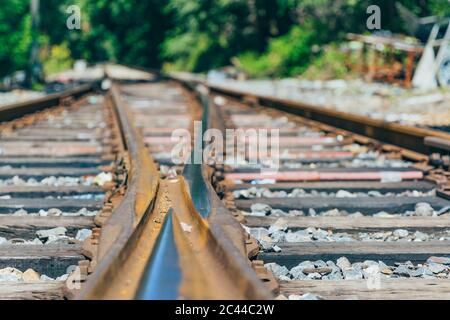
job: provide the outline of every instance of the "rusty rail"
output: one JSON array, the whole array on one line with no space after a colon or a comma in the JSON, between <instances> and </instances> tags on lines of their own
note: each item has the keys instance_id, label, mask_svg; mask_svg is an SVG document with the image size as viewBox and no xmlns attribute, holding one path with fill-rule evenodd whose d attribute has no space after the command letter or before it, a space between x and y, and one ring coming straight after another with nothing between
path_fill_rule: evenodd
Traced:
<instances>
[{"instance_id":1,"label":"rusty rail","mask_svg":"<svg viewBox=\"0 0 450 320\"><path fill-rule=\"evenodd\" d=\"M120 205L115 209L102 227L102 231L97 258L99 262L89 279L75 297L81 299L95 299L113 297L115 293L111 291L115 283L112 279L116 278L118 271L128 256L128 252L135 244L147 216L152 207L158 187L158 173L155 165L145 150L142 140L131 122L127 109L123 107L117 87L113 87L109 97L119 121L124 146L127 153L124 157L128 160L128 172L127 191Z\"/></svg>"},{"instance_id":2,"label":"rusty rail","mask_svg":"<svg viewBox=\"0 0 450 320\"><path fill-rule=\"evenodd\" d=\"M28 114L44 110L45 109L63 104L64 100L70 98L78 98L92 91L97 87L97 83L87 84L78 86L72 89L67 90L62 92L53 94L40 98L22 102L0 107L0 123L10 121L21 117Z\"/></svg>"},{"instance_id":3,"label":"rusty rail","mask_svg":"<svg viewBox=\"0 0 450 320\"><path fill-rule=\"evenodd\" d=\"M118 86L114 84L110 96L119 120L126 151L129 155L129 168L128 187L122 202L112 213L109 219L103 224L97 259L98 263L75 297L79 299L175 299L179 298L196 299L269 299L273 297L253 271L245 250L246 240L242 228L225 209L209 182L203 166L198 167L191 179L196 179L196 185L201 185L204 192L195 196L183 176L172 180L160 180L156 167L148 152L138 131L133 127L128 108L121 98ZM200 202L209 202L208 216L202 216L196 207L197 199L192 200L191 195L195 197L204 197Z\"/></svg>"},{"instance_id":4,"label":"rusty rail","mask_svg":"<svg viewBox=\"0 0 450 320\"><path fill-rule=\"evenodd\" d=\"M77 299L127 298L133 290L129 288L122 288L120 292L115 290L116 281L111 281L116 278L125 260L129 258L129 253L134 248L154 203L158 186L158 173L155 165L147 152L138 132L133 126L127 109L121 100L118 89L115 85L111 90L110 98L119 122L126 153L129 153L123 156L128 160L128 183L126 193L122 201L102 227L98 255L98 263L93 273L76 296Z\"/></svg>"},{"instance_id":5,"label":"rusty rail","mask_svg":"<svg viewBox=\"0 0 450 320\"><path fill-rule=\"evenodd\" d=\"M251 100L258 105L273 108L291 113L339 128L365 136L424 154L430 154L432 150L431 146L425 143L425 139L429 137L434 137L446 140L450 140L450 134L434 130L403 125L372 119L368 117L347 113L290 100L260 95L253 94L238 90L234 90L220 86L208 85L211 92L222 94L233 97L240 100ZM438 146L434 146L439 150L446 151Z\"/></svg>"},{"instance_id":6,"label":"rusty rail","mask_svg":"<svg viewBox=\"0 0 450 320\"><path fill-rule=\"evenodd\" d=\"M190 77L187 75L171 75L171 78L183 83L186 86L191 88L201 84L207 87L212 93L221 94L233 98L242 102L250 102L255 105L277 109L316 121L351 132L423 154L430 154L435 151L441 152L447 154L449 148L437 143L426 143L432 138L437 138L442 141L450 141L450 134L440 131L425 128L421 128L386 122L382 120L378 120L367 117L334 110L330 108L321 107L296 101L258 94L250 93L243 90L233 89L228 88L222 85L213 85L202 79L194 76Z\"/></svg>"}]
</instances>

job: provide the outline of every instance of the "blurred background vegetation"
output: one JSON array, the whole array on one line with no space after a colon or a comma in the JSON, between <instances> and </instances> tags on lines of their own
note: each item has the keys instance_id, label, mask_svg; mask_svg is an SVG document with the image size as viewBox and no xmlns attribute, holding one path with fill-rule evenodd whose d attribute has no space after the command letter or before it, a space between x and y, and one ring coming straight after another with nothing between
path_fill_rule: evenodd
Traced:
<instances>
[{"instance_id":1,"label":"blurred background vegetation","mask_svg":"<svg viewBox=\"0 0 450 320\"><path fill-rule=\"evenodd\" d=\"M84 59L91 63L109 61L155 68L201 72L233 64L255 77L280 77L312 74L327 67L329 72L337 75L346 73L339 62L344 59L337 46L348 32L359 33L366 32L367 7L372 4L380 5L382 12L382 28L397 32L406 30L395 8L395 1L390 0L163 0L41 0L41 23L39 32L40 56L45 72L52 73L67 68L77 59ZM0 0L0 77L27 67L31 40L29 0ZM400 0L400 2L419 16L450 14L449 0ZM82 10L82 30L67 30L65 9L71 4L78 4Z\"/></svg>"}]
</instances>

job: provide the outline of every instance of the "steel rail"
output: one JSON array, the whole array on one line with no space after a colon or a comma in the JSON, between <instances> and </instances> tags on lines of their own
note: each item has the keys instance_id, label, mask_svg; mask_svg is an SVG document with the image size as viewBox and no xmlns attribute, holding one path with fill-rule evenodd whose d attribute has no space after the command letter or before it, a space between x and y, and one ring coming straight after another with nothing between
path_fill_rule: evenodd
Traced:
<instances>
[{"instance_id":1,"label":"steel rail","mask_svg":"<svg viewBox=\"0 0 450 320\"><path fill-rule=\"evenodd\" d=\"M436 151L445 154L449 153L448 145L441 141L450 141L450 134L444 132L426 128L420 128L394 123L390 123L368 117L334 110L331 108L322 107L293 100L278 98L266 95L251 93L244 90L234 89L229 88L223 85L211 84L205 80L195 76L171 74L169 77L182 83L186 86L191 88L201 84L206 87L213 93L224 95L242 102L249 102L254 105L276 109L300 116L367 137L423 154L430 154Z\"/></svg>"},{"instance_id":2,"label":"steel rail","mask_svg":"<svg viewBox=\"0 0 450 320\"><path fill-rule=\"evenodd\" d=\"M257 276L249 264L245 234L242 228L219 198L212 184L214 178L212 168L205 164L192 164L187 164L182 175L186 183L186 187L189 191L189 196L188 202L192 202L190 216L195 218L197 224L205 228L202 232L208 239L208 249L221 265L225 267L226 274L221 276L218 274L213 277L220 279L223 287L226 282L231 282L231 286L238 287L233 295L215 295L219 298L238 299L271 299L272 295L269 290ZM210 108L208 96L208 92L201 88L188 88L195 93L203 108L203 133L197 137L196 145L201 145L204 131L213 127L217 120L214 108Z\"/></svg>"},{"instance_id":3,"label":"steel rail","mask_svg":"<svg viewBox=\"0 0 450 320\"><path fill-rule=\"evenodd\" d=\"M376 183L368 182L370 175L375 171L382 172L387 167L380 167L365 172L362 177L358 177L360 168L348 168L345 162L335 159L336 167L346 173L326 177L329 172L327 165L322 166L323 162L317 161L317 167L321 182L306 182L309 172L303 165L296 173L286 166L279 171L280 175L271 177L278 183L263 182L256 187L271 191L285 191L284 195L275 193L267 194L251 191L254 181L269 178L250 166L241 166L217 167L219 175L223 173L223 179L217 187L218 192L224 195L225 202L230 210L235 211L236 217L249 228L272 228L278 226L280 215L289 233L313 227L335 233L342 232L349 234L393 231L400 228L406 228L405 223L410 224L407 229L411 232L415 230L425 230L437 232L440 222L412 216L402 219L394 215L409 210L414 210L414 206L421 202L428 203L436 210L445 213L448 208L448 197L443 194L448 187L447 168L439 169L440 164L436 165L428 163L430 169L417 171L415 181L395 183L387 183L378 178ZM393 263L399 261L413 261L421 263L432 255L441 256L449 255L444 244L440 249L438 242L424 244L422 248L399 242L382 243L369 238L374 242L357 240L351 244L340 244L315 235L310 239L298 238L287 244L282 238L277 238L281 233L272 238L281 250L260 250L254 257L264 263L275 263L290 269L305 261L326 260L335 260L343 256L355 262L373 259ZM311 132L319 132L330 137L341 135L341 130L334 131L329 125L324 131L319 122L307 120L282 112L238 102L227 98L226 108L221 108L222 104L211 105L221 111L228 127L234 129L245 128L249 125L254 128L277 125L274 120L284 115L293 128L285 133L297 132L302 136L295 138L297 145L304 146L304 139ZM321 270L315 267L305 273L305 278L292 273L287 275L292 280L280 277L280 292L284 297L309 293L319 294L327 299L342 299L350 295L367 299L370 295L365 295L364 287L366 280L356 281L348 286L347 293L339 288L346 281L339 282L340 275L331 280L328 275L314 276L314 280L309 280L308 273ZM383 193L387 192L386 187L393 188L396 183L398 189L389 191L398 194L405 190L417 190L423 186L437 190L436 195L422 199L405 195L399 197L373 198L355 195L355 201L344 200L340 203L337 193L341 191L366 193L373 190ZM414 282L409 289L417 287L423 296L434 298L446 290L447 283L433 283L440 288L431 291L425 280ZM397 279L390 289L383 287L384 293L388 298L407 299L414 298L410 291L397 291L395 285L403 286L402 279ZM384 150L384 145L374 144L370 141L362 152L369 150L386 151L385 156L403 161L397 151ZM271 213L257 217L240 213L254 211L251 207L257 203L267 205ZM431 145L449 148L448 140L430 139L426 142ZM340 217L341 210L360 213L360 217ZM368 216L382 211L390 212L392 219ZM293 190L303 189L312 198L295 195ZM303 218L286 212L294 209L305 213ZM282 210L288 214L275 214L273 210ZM319 281L327 278L335 283L327 286L328 281ZM301 164L300 157L290 162ZM339 180L331 185L325 180ZM242 184L232 180L242 180L249 183ZM284 174L289 182L280 181ZM286 149L295 145L291 143L284 145ZM291 137L287 135L281 138L289 141ZM347 277L343 269L342 280ZM311 208L318 215L310 213ZM210 100L216 101L214 94ZM243 177L244 173L252 176ZM404 205L409 202L409 209ZM359 146L365 144L358 141ZM352 182L345 182L351 178Z\"/></svg>"},{"instance_id":4,"label":"steel rail","mask_svg":"<svg viewBox=\"0 0 450 320\"><path fill-rule=\"evenodd\" d=\"M139 133L133 125L127 108L121 99L118 87L114 85L109 96L118 120L124 142L129 174L127 184L127 189L123 199L103 225L100 239L98 257L98 264L95 269L79 292L75 295L75 299L99 299L128 298L134 293L133 289L127 286L127 282L117 283L118 274L125 262L136 247L155 201L158 188L159 176L156 166L148 154ZM116 286L122 284L126 286L116 290Z\"/></svg>"},{"instance_id":5,"label":"steel rail","mask_svg":"<svg viewBox=\"0 0 450 320\"><path fill-rule=\"evenodd\" d=\"M71 89L58 93L48 95L41 98L34 99L27 101L12 104L3 106L0 107L0 123L14 120L28 114L44 110L45 109L57 106L62 105L64 100L71 97L74 98L78 98L96 89L99 83L93 82L93 83L81 85Z\"/></svg>"},{"instance_id":6,"label":"steel rail","mask_svg":"<svg viewBox=\"0 0 450 320\"><path fill-rule=\"evenodd\" d=\"M418 128L389 123L368 118L335 111L314 106L276 98L260 96L237 90L232 90L218 86L208 85L203 81L178 78L186 87L193 88L201 84L207 86L212 93L224 95L228 98L234 98L240 102L253 104L254 106L269 107L311 119L308 123L325 123L333 127L338 127L345 130L391 144L402 148L406 148L413 151L400 150L402 155L406 154L415 158L424 165L430 153L438 151L443 154L448 154L450 150L450 135L446 133L429 129ZM438 183L438 189L437 196L443 199L448 199L448 182L445 171L436 170L431 166L423 166L424 171L429 173L428 180ZM379 145L387 152L391 151L396 154L399 148L391 146ZM301 249L297 255L305 255L314 245L306 251ZM213 109L208 110L210 114L215 113L214 108L218 107L212 104ZM216 120L216 129L220 125L224 121ZM231 203L228 207L233 208L236 204ZM370 138L365 140L373 142ZM300 283L296 289L301 288ZM424 286L423 291L427 291ZM416 152L422 154L413 154ZM316 223L312 224L317 227ZM321 287L315 284L314 286Z\"/></svg>"},{"instance_id":7,"label":"steel rail","mask_svg":"<svg viewBox=\"0 0 450 320\"><path fill-rule=\"evenodd\" d=\"M118 86L114 85L111 91L111 99L118 117L125 141L126 150L129 154L129 168L131 172L126 193L121 203L103 225L97 265L74 298L79 299L271 299L272 295L252 269L245 249L246 241L242 228L232 217L218 198L205 173L206 167L199 166L192 170L192 175L171 180L160 180L154 162L143 144L143 140L139 133L133 126L128 107L121 98ZM202 193L194 193L190 185L201 186ZM210 204L202 209L197 208L199 202ZM194 184L186 182L195 180Z\"/></svg>"},{"instance_id":8,"label":"steel rail","mask_svg":"<svg viewBox=\"0 0 450 320\"><path fill-rule=\"evenodd\" d=\"M18 134L10 141L32 144L21 151L14 150L17 154L11 157L5 152L4 163L21 166L19 175L46 176L49 172L56 176L62 174L81 177L86 174L97 174L102 171L111 172L113 179L120 183L120 178L114 175L118 172L113 162L117 146L113 138L117 133L111 121L111 109L96 102L89 103L86 97L97 89L97 82L93 82L86 85L81 85L59 93L46 96L42 98L4 106L0 108L0 119L6 121L0 125L0 131L5 131L5 143L8 143L8 133ZM26 188L18 189L17 201L26 205L27 202L35 208L44 209L50 205L48 201L53 203L52 207L57 207L63 210L69 207L73 209L90 208L103 211L106 207L101 204L111 204L121 196L115 186L115 182L98 187L84 189L82 185L67 191L52 187ZM84 194L92 191L99 195L104 194L103 202L98 201L94 204L87 203L85 207L83 201L75 200L69 205L62 204L57 201L43 200L48 195L63 194L68 191L72 194ZM91 217L86 227L92 230L92 235L81 244L76 246L76 258L69 262L73 265L77 264L80 271L88 262L84 257L91 257L90 244L96 242L97 229ZM36 221L32 223L49 227L60 224L59 219L49 219L42 217L37 217ZM64 125L55 127L50 123L44 123L50 115L55 117L55 124L65 124L66 114L60 112L67 110L67 118L76 125L69 128ZM52 252L47 253L45 248L36 247L29 251L39 255L55 255L54 261L59 258ZM37 271L42 272L47 268L50 272L54 269L55 274L59 272L55 261L55 268L48 268L41 261L35 265ZM77 133L77 128L87 133L91 142L74 137ZM68 229L84 225L66 218L64 226ZM30 254L25 246L23 251L15 248L13 252L19 256L24 253L27 258ZM102 148L83 148L84 144L95 142L99 144ZM63 298L64 284L62 281L58 286L58 298ZM38 129L37 133L26 134L20 135L22 129ZM17 228L22 224L29 224L31 217L17 222ZM84 276L84 269L76 280L69 277L66 284L73 280L77 281ZM66 128L70 131L65 139L58 140L60 133L65 137ZM57 251L64 250L64 245L53 248ZM100 123L102 128L101 134L97 133ZM44 282L42 297L46 295ZM67 152L66 148L76 150ZM71 144L65 146L66 141ZM72 168L62 167L67 165ZM81 109L81 114L77 113ZM36 153L37 158L33 157Z\"/></svg>"},{"instance_id":9,"label":"steel rail","mask_svg":"<svg viewBox=\"0 0 450 320\"><path fill-rule=\"evenodd\" d=\"M438 145L430 145L426 143L426 139L432 137L450 141L450 134L443 132L430 129L413 127L394 123L389 123L382 120L378 120L363 116L351 114L313 105L295 101L250 93L244 91L227 88L223 86L207 84L208 88L214 93L221 94L235 98L242 101L251 101L256 105L272 108L287 112L336 127L387 143L391 144L424 154L429 154L436 150L448 152L445 148L442 148Z\"/></svg>"}]
</instances>

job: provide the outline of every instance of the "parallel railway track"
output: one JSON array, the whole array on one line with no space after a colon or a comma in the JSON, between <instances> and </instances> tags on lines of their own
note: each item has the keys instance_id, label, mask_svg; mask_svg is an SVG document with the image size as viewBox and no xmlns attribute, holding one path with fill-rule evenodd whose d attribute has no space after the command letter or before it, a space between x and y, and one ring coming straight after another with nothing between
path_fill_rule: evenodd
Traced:
<instances>
[{"instance_id":1,"label":"parallel railway track","mask_svg":"<svg viewBox=\"0 0 450 320\"><path fill-rule=\"evenodd\" d=\"M99 264L76 297L82 299L178 299L221 299L262 299L271 298L269 293L253 272L245 255L245 239L239 225L229 215L209 184L198 174L202 168L174 166L169 155L172 148L170 137L173 129L185 128L192 133L192 121L201 119L201 107L192 95L172 81L146 84L116 86L112 90L111 101L119 111L127 115L127 124L135 123L134 127L125 127L125 134L130 153L136 155L130 163L131 175L129 182L129 191L121 205L104 225L102 237L109 238L115 229L120 230L115 236L115 240L100 239ZM166 119L166 112L176 112L174 121ZM182 171L185 177L178 175Z\"/></svg>"},{"instance_id":2,"label":"parallel railway track","mask_svg":"<svg viewBox=\"0 0 450 320\"><path fill-rule=\"evenodd\" d=\"M78 264L77 272L65 284L55 281L0 283L0 298L63 298L94 299L254 299L322 297L326 299L413 298L450 298L449 222L450 204L448 177L448 134L385 124L293 103L231 91L221 87L209 86L210 95L198 86L209 87L203 82L155 77L152 81L116 82L108 94L88 96L66 108L36 109L22 105L20 112L10 118L0 111L5 120L1 132L0 179L11 181L0 186L0 212L5 213L0 232L31 241L37 229L66 228L70 244L57 244L54 251L69 249L77 254L58 260L58 253L46 254L65 267ZM261 175L262 163L186 164L174 163L174 147L179 142L171 138L174 130L183 129L190 134L192 145L201 145L201 134L208 128L225 129L280 129L280 159L278 171ZM110 172L113 182L101 187L89 185L61 186L12 186L18 181L62 176L106 178ZM33 247L35 259L15 259L0 253L0 259L23 271L30 266L44 274L46 262L38 255L52 247L44 244ZM17 201L24 210L54 212L54 208L74 212L81 207L92 210L91 217L56 217L14 215ZM81 242L70 243L79 229L92 229L94 235ZM0 250L15 246L27 254L32 245L0 244ZM107 126L98 131L96 121L105 122ZM38 293L28 294L30 286L37 286ZM241 159L247 159L254 150L246 150ZM194 126L194 121L203 121L201 127Z\"/></svg>"},{"instance_id":3,"label":"parallel railway track","mask_svg":"<svg viewBox=\"0 0 450 320\"><path fill-rule=\"evenodd\" d=\"M121 183L120 163L116 163L118 156L118 132L117 121L111 109L103 103L103 97L92 92L90 86L84 86L63 94L57 94L46 98L5 108L0 111L2 120L10 120L0 123L0 198L0 267L1 271L0 298L49 299L60 299L64 297L64 285L72 271L82 277L82 269L87 265L90 254L90 244L96 241L99 231L95 219L105 211L111 210L119 196L115 187Z\"/></svg>"},{"instance_id":4,"label":"parallel railway track","mask_svg":"<svg viewBox=\"0 0 450 320\"><path fill-rule=\"evenodd\" d=\"M330 299L364 299L449 298L448 260L429 257L449 257L448 218L449 202L445 184L445 173L428 165L419 154L383 150L382 146L370 141L363 144L349 133L281 112L237 103L231 99L225 102L222 115L227 127L253 128L264 127L281 121L280 142L281 165L277 174L260 174L258 166L242 165L222 167L222 181L219 186L229 207L261 246L254 256L278 277L281 294L285 297L297 298L306 294L313 294ZM369 274L375 268L375 276Z\"/></svg>"}]
</instances>

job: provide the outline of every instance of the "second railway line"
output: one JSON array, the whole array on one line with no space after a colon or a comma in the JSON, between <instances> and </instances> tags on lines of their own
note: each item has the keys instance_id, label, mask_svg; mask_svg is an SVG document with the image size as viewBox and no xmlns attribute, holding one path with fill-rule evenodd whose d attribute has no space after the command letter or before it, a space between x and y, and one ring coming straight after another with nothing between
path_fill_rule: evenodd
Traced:
<instances>
[{"instance_id":1,"label":"second railway line","mask_svg":"<svg viewBox=\"0 0 450 320\"><path fill-rule=\"evenodd\" d=\"M254 258L260 260L278 279L280 292L285 298L366 299L442 298L448 291L448 217L449 203L445 188L445 179L440 169L429 165L423 156L398 149L394 150L370 140L366 140L347 132L275 110L252 107L228 98L221 114L228 127L253 127L280 126L280 169L275 174L261 174L260 167L246 164L221 167L220 175L222 180L218 186L229 208L244 225L248 233L258 241L260 248L254 252Z\"/></svg>"},{"instance_id":2,"label":"second railway line","mask_svg":"<svg viewBox=\"0 0 450 320\"><path fill-rule=\"evenodd\" d=\"M0 266L18 278L16 282L0 282L0 297L30 298L20 286L34 286L40 290L32 298L47 298L194 299L256 299L285 298L364 299L373 298L406 299L450 297L449 203L447 134L382 124L353 118L346 122L345 117L308 107L302 108L288 103L229 91L211 85L208 92L193 89L207 83L155 76L152 80L116 81L108 93L91 93L78 100L65 98L45 107L14 108L0 112L5 122L1 126L0 210L3 221L0 234L9 243L0 247ZM194 121L203 121L205 129L279 129L279 161L276 173L260 173L271 161L249 163L251 148L239 155L239 163L194 164L178 165L173 162L174 130L185 129L194 137ZM72 265L78 266L79 275L73 283L65 281L67 268ZM22 275L28 268L39 275L39 281L25 281ZM49 263L62 266L48 273ZM354 133L349 130L351 123L356 123ZM403 138L398 146L396 132Z\"/></svg>"}]
</instances>

